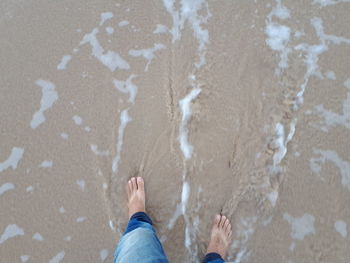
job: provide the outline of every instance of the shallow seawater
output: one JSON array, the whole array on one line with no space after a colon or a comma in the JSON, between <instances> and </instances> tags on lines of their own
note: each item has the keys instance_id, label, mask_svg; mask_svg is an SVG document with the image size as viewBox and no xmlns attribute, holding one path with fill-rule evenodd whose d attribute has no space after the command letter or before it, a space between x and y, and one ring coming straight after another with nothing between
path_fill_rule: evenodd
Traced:
<instances>
[{"instance_id":1,"label":"shallow seawater","mask_svg":"<svg viewBox=\"0 0 350 263\"><path fill-rule=\"evenodd\" d=\"M229 217L233 226L233 241L228 254L229 262L349 262L350 188L350 4L349 0L316 0L305 2L286 0L215 1L199 0L138 1L62 1L3 1L0 6L1 49L0 144L0 256L6 262L112 262L115 247L127 223L127 213L125 185L130 176L143 176L146 182L147 210L154 222L160 239L171 262L199 262L204 256L214 215L219 212Z\"/></svg>"}]
</instances>

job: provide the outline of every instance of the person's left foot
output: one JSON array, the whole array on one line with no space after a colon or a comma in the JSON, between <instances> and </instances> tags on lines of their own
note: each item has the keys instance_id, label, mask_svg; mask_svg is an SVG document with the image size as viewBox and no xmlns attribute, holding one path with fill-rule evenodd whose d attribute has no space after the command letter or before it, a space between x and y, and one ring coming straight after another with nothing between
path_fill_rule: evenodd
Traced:
<instances>
[{"instance_id":1,"label":"person's left foot","mask_svg":"<svg viewBox=\"0 0 350 263\"><path fill-rule=\"evenodd\" d=\"M144 181L142 177L133 177L128 181L127 190L128 198L129 218L135 213L138 212L145 212L145 198Z\"/></svg>"}]
</instances>

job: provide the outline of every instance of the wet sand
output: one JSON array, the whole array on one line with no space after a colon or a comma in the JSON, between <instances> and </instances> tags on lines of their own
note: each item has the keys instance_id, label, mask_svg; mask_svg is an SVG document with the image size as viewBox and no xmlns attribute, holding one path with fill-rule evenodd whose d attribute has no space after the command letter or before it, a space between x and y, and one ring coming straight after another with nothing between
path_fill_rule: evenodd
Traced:
<instances>
[{"instance_id":1,"label":"wet sand","mask_svg":"<svg viewBox=\"0 0 350 263\"><path fill-rule=\"evenodd\" d=\"M234 232L228 260L232 262L347 262L350 257L348 227L350 223L350 71L350 3L346 0L316 0L305 3L288 0L264 1L183 1L160 0L156 1L82 2L56 1L4 1L0 4L1 60L0 126L1 130L0 165L0 256L6 262L112 262L115 247L127 223L125 184L131 176L142 175L146 182L147 210L154 222L170 262L199 262L204 256L214 215L221 212L231 219Z\"/></svg>"}]
</instances>

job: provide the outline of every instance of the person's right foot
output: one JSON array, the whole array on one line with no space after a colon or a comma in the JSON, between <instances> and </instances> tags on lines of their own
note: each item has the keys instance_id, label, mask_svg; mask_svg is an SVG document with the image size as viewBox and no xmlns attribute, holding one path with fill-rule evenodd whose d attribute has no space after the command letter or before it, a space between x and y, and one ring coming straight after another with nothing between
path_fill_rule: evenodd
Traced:
<instances>
[{"instance_id":1,"label":"person's right foot","mask_svg":"<svg viewBox=\"0 0 350 263\"><path fill-rule=\"evenodd\" d=\"M218 253L224 259L226 256L228 248L232 240L232 232L231 225L228 219L224 216L220 215L216 215L213 226L211 234L211 237L207 251L207 255L209 253Z\"/></svg>"}]
</instances>

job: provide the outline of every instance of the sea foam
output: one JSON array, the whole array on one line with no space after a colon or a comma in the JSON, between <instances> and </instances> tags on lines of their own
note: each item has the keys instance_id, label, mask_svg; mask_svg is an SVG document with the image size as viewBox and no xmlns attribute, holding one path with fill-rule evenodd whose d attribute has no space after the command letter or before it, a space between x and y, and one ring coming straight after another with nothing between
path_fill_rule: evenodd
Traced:
<instances>
[{"instance_id":1,"label":"sea foam","mask_svg":"<svg viewBox=\"0 0 350 263\"><path fill-rule=\"evenodd\" d=\"M6 241L11 238L22 235L24 235L24 230L16 225L17 224L9 224L4 231L0 238L0 244L4 243Z\"/></svg>"},{"instance_id":2,"label":"sea foam","mask_svg":"<svg viewBox=\"0 0 350 263\"><path fill-rule=\"evenodd\" d=\"M40 103L40 109L36 112L34 114L32 120L30 124L32 129L35 129L45 121L46 119L44 115L44 112L52 107L52 106L58 99L58 95L55 89L55 85L51 82L46 80L38 79L35 83L42 88L42 97Z\"/></svg>"},{"instance_id":3,"label":"sea foam","mask_svg":"<svg viewBox=\"0 0 350 263\"><path fill-rule=\"evenodd\" d=\"M120 115L120 123L118 131L118 137L116 145L116 154L113 160L112 164L112 168L113 174L117 174L120 160L120 155L122 150L124 133L126 127L128 123L132 120L130 116L128 114L128 110L123 110Z\"/></svg>"},{"instance_id":4,"label":"sea foam","mask_svg":"<svg viewBox=\"0 0 350 263\"><path fill-rule=\"evenodd\" d=\"M19 162L22 158L23 157L24 149L19 147L13 147L11 151L11 153L7 160L3 161L5 162L0 162L0 172L2 172L6 170L11 167L14 171L17 167Z\"/></svg>"},{"instance_id":5,"label":"sea foam","mask_svg":"<svg viewBox=\"0 0 350 263\"><path fill-rule=\"evenodd\" d=\"M179 105L182 113L181 124L180 122L179 133L179 137L180 147L182 152L185 159L190 159L193 151L193 146L189 144L188 139L188 130L187 125L191 117L191 110L190 105L193 100L200 94L201 90L200 88L194 88L196 89L192 89L190 93L186 95L183 99L179 101Z\"/></svg>"},{"instance_id":6,"label":"sea foam","mask_svg":"<svg viewBox=\"0 0 350 263\"><path fill-rule=\"evenodd\" d=\"M144 49L134 50L136 49L129 50L129 55L133 56L134 57L142 56L143 57L147 60L147 63L145 67L144 71L148 71L148 68L150 64L154 58L155 57L154 53L159 50L167 48L166 47L166 46L160 43L155 43L153 48Z\"/></svg>"}]
</instances>

